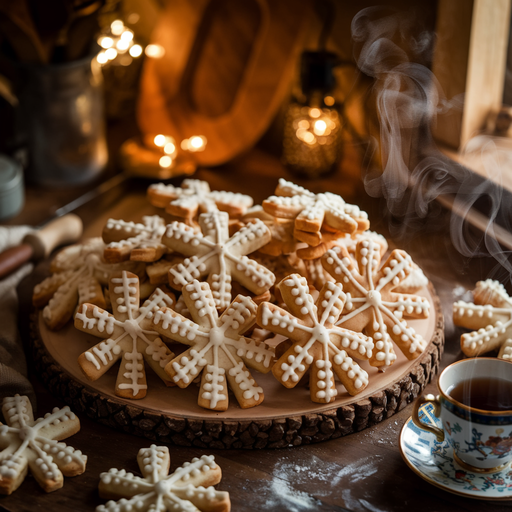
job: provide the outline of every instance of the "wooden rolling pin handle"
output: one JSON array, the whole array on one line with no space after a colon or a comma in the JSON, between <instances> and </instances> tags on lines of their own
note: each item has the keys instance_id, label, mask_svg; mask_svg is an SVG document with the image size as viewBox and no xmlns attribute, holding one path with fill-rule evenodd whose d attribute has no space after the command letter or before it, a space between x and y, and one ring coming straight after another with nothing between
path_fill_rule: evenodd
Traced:
<instances>
[{"instance_id":1,"label":"wooden rolling pin handle","mask_svg":"<svg viewBox=\"0 0 512 512\"><path fill-rule=\"evenodd\" d=\"M27 234L20 245L7 249L0 254L0 279L7 275L30 260L40 260L48 257L53 250L60 245L77 242L82 234L83 226L81 219L76 215L70 213L51 222L38 231Z\"/></svg>"},{"instance_id":2,"label":"wooden rolling pin handle","mask_svg":"<svg viewBox=\"0 0 512 512\"><path fill-rule=\"evenodd\" d=\"M81 219L77 215L70 213L54 220L41 229L37 231L28 234L23 238L23 243L32 245L33 251L32 259L37 260L47 258L56 247L62 245L76 242L82 234L83 226Z\"/></svg>"},{"instance_id":3,"label":"wooden rolling pin handle","mask_svg":"<svg viewBox=\"0 0 512 512\"><path fill-rule=\"evenodd\" d=\"M29 244L24 243L14 247L10 248L0 254L0 279L1 279L30 260L33 254L33 247Z\"/></svg>"}]
</instances>

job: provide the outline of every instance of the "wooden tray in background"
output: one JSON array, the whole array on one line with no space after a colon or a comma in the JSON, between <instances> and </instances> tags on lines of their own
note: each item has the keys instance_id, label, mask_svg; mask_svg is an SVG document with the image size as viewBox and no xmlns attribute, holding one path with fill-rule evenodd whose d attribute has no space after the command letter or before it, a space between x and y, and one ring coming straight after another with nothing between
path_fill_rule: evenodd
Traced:
<instances>
[{"instance_id":1,"label":"wooden tray in background","mask_svg":"<svg viewBox=\"0 0 512 512\"><path fill-rule=\"evenodd\" d=\"M309 2L297 2L293 0L175 0L167 3L152 34L151 43L160 45L166 51L162 58L145 58L141 81L137 109L137 122L142 133L149 135L160 133L174 137L178 143L194 135L206 136L206 150L192 154L198 165L216 166L224 163L252 147L266 131L290 92L292 82L298 74L299 55L312 13Z\"/></svg>"},{"instance_id":2,"label":"wooden tray in background","mask_svg":"<svg viewBox=\"0 0 512 512\"><path fill-rule=\"evenodd\" d=\"M72 407L75 412L81 412L102 423L118 429L160 442L180 445L219 448L276 448L313 443L339 437L383 421L402 409L414 399L437 372L444 345L444 324L440 304L433 287L429 286L418 293L428 298L431 304L430 319L409 321L416 331L430 341L424 355L410 362L397 350L398 359L385 373L380 373L365 362L361 364L370 374L370 384L361 395L352 398L338 381L338 397L331 404L317 404L310 401L308 389L301 382L295 389L287 389L276 380L271 373L264 375L254 372L253 376L264 391L266 400L260 405L250 409L241 409L232 395L226 412L214 412L200 408L197 404L198 387L193 384L186 389L166 387L148 368L148 394L143 400L126 400L113 395L118 368L117 364L96 382L86 380L77 363L78 356L97 342L96 338L76 330L71 324L59 332L48 331L39 311L33 315L32 335L36 368L48 388Z\"/></svg>"}]
</instances>

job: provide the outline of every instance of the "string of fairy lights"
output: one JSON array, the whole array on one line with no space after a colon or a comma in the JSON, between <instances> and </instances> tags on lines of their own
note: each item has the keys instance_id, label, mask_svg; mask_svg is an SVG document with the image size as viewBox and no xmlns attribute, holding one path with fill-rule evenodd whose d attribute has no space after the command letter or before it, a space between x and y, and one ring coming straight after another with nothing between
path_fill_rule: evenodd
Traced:
<instances>
[{"instance_id":1,"label":"string of fairy lights","mask_svg":"<svg viewBox=\"0 0 512 512\"><path fill-rule=\"evenodd\" d=\"M116 19L107 26L97 38L97 42L101 49L96 58L98 64L102 67L114 65L129 66L136 59L144 55L149 58L160 59L165 55L165 50L160 44L149 44L144 47L136 41L134 33L122 20ZM159 166L164 169L169 169L174 165L178 156L178 146L175 139L168 135L159 134L148 136L144 138L145 147L159 154ZM194 135L189 138L182 140L179 146L183 152L193 153L204 151L207 142L206 137L199 135Z\"/></svg>"}]
</instances>

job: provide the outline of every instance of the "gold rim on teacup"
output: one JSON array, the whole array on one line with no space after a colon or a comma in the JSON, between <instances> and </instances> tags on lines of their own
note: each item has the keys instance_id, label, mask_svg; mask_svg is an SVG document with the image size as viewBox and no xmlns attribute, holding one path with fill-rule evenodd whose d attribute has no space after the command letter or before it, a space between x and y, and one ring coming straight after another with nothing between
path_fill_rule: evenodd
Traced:
<instances>
[{"instance_id":1,"label":"gold rim on teacup","mask_svg":"<svg viewBox=\"0 0 512 512\"><path fill-rule=\"evenodd\" d=\"M487 357L466 359L452 363L442 371L437 380L437 387L440 391L440 395L435 396L431 394L421 396L415 401L412 416L413 423L420 429L426 431L435 435L438 442L442 443L445 439L445 433L444 429L431 424L428 424L421 421L419 416L420 408L426 404L432 404L434 415L439 418L441 415L442 403L441 398L453 406L467 412L470 415L493 417L500 417L512 415L512 410L498 411L490 411L467 406L456 400L443 391L440 385L442 377L448 370L453 371L453 367L463 363L467 365L471 361L491 361L493 362L500 361L500 365L505 363L512 365L512 362L501 359ZM479 468L486 472L499 471L500 466L490 468ZM474 466L465 463L473 468ZM456 455L454 450L454 456Z\"/></svg>"},{"instance_id":2,"label":"gold rim on teacup","mask_svg":"<svg viewBox=\"0 0 512 512\"><path fill-rule=\"evenodd\" d=\"M466 363L470 361L484 361L488 360L493 361L497 361L497 358L487 357L477 357L465 359L452 363L442 371L437 380L437 387L440 393L445 400L460 408L474 413L495 416L505 416L512 415L512 410L494 411L480 409L463 404L450 396L443 391L440 386L440 382L443 375L446 371L461 363ZM512 365L512 362L501 359L498 361ZM511 370L512 373L512 366Z\"/></svg>"}]
</instances>

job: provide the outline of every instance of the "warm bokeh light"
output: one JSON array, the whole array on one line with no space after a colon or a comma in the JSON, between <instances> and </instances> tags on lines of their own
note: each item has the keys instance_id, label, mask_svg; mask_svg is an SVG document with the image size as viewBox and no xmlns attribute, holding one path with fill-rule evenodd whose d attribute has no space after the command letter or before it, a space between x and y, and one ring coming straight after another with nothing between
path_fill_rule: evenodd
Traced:
<instances>
[{"instance_id":1,"label":"warm bokeh light","mask_svg":"<svg viewBox=\"0 0 512 512\"><path fill-rule=\"evenodd\" d=\"M160 167L165 168L169 168L172 164L172 159L171 157L166 155L167 156L163 156L159 159L159 163Z\"/></svg>"},{"instance_id":2,"label":"warm bokeh light","mask_svg":"<svg viewBox=\"0 0 512 512\"><path fill-rule=\"evenodd\" d=\"M190 139L190 146L196 149L197 149L201 148L204 144L203 139L199 136L195 136Z\"/></svg>"},{"instance_id":3,"label":"warm bokeh light","mask_svg":"<svg viewBox=\"0 0 512 512\"><path fill-rule=\"evenodd\" d=\"M164 151L166 154L171 155L176 151L176 147L174 143L172 142L167 142L164 147Z\"/></svg>"},{"instance_id":4,"label":"warm bokeh light","mask_svg":"<svg viewBox=\"0 0 512 512\"><path fill-rule=\"evenodd\" d=\"M139 57L142 53L142 48L140 45L136 44L130 48L129 52L132 57Z\"/></svg>"},{"instance_id":5,"label":"warm bokeh light","mask_svg":"<svg viewBox=\"0 0 512 512\"><path fill-rule=\"evenodd\" d=\"M161 45L157 44L150 44L146 46L145 51L146 56L147 56L151 58L157 58L155 59L162 58L165 54L165 50Z\"/></svg>"},{"instance_id":6,"label":"warm bokeh light","mask_svg":"<svg viewBox=\"0 0 512 512\"><path fill-rule=\"evenodd\" d=\"M324 98L324 102L326 106L333 106L335 102L335 101L334 97L330 96L325 96Z\"/></svg>"},{"instance_id":7,"label":"warm bokeh light","mask_svg":"<svg viewBox=\"0 0 512 512\"><path fill-rule=\"evenodd\" d=\"M114 48L110 48L105 51L105 54L108 60L112 60L116 58L117 56L117 52Z\"/></svg>"},{"instance_id":8,"label":"warm bokeh light","mask_svg":"<svg viewBox=\"0 0 512 512\"><path fill-rule=\"evenodd\" d=\"M314 126L314 133L317 135L324 135L327 129L327 123L323 120L319 120L315 121Z\"/></svg>"},{"instance_id":9,"label":"warm bokeh light","mask_svg":"<svg viewBox=\"0 0 512 512\"><path fill-rule=\"evenodd\" d=\"M316 118L320 117L321 113L321 110L317 108L311 108L309 111L309 116L312 118Z\"/></svg>"},{"instance_id":10,"label":"warm bokeh light","mask_svg":"<svg viewBox=\"0 0 512 512\"><path fill-rule=\"evenodd\" d=\"M133 40L134 36L133 32L131 30L127 29L121 35L121 40L129 42Z\"/></svg>"},{"instance_id":11,"label":"warm bokeh light","mask_svg":"<svg viewBox=\"0 0 512 512\"><path fill-rule=\"evenodd\" d=\"M312 144L316 142L316 138L315 137L311 132L305 132L303 136L304 143L305 142L309 144Z\"/></svg>"},{"instance_id":12,"label":"warm bokeh light","mask_svg":"<svg viewBox=\"0 0 512 512\"><path fill-rule=\"evenodd\" d=\"M97 56L97 62L100 64L105 64L109 60L104 51L101 51Z\"/></svg>"},{"instance_id":13,"label":"warm bokeh light","mask_svg":"<svg viewBox=\"0 0 512 512\"><path fill-rule=\"evenodd\" d=\"M114 43L113 39L110 37L103 37L99 39L98 43L102 48L107 49L112 47Z\"/></svg>"},{"instance_id":14,"label":"warm bokeh light","mask_svg":"<svg viewBox=\"0 0 512 512\"><path fill-rule=\"evenodd\" d=\"M112 34L118 36L122 34L125 29L124 24L121 20L114 20L111 24L111 30Z\"/></svg>"},{"instance_id":15,"label":"warm bokeh light","mask_svg":"<svg viewBox=\"0 0 512 512\"><path fill-rule=\"evenodd\" d=\"M166 136L161 134L159 134L154 137L154 141L155 145L159 147L163 147L166 144L167 140Z\"/></svg>"},{"instance_id":16,"label":"warm bokeh light","mask_svg":"<svg viewBox=\"0 0 512 512\"><path fill-rule=\"evenodd\" d=\"M193 136L188 139L184 139L181 143L181 148L186 151L194 152L203 151L207 143L207 139L203 136Z\"/></svg>"},{"instance_id":17,"label":"warm bokeh light","mask_svg":"<svg viewBox=\"0 0 512 512\"><path fill-rule=\"evenodd\" d=\"M129 48L130 44L130 41L121 39L119 39L119 40L116 44L116 48L120 51L125 51Z\"/></svg>"}]
</instances>

